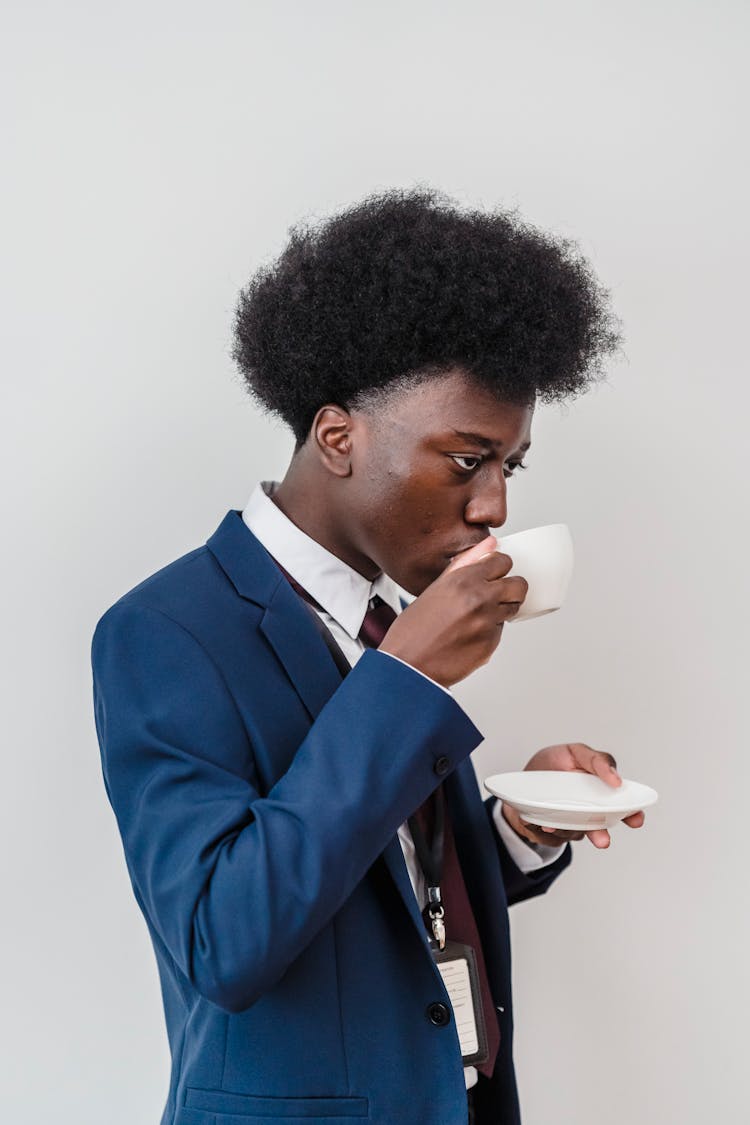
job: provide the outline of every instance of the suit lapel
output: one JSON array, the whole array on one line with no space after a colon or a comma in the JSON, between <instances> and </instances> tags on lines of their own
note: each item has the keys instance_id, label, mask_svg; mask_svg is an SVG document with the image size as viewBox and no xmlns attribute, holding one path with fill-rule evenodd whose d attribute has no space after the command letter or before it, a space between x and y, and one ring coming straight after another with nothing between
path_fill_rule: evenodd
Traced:
<instances>
[{"instance_id":1,"label":"suit lapel","mask_svg":"<svg viewBox=\"0 0 750 1125\"><path fill-rule=\"evenodd\" d=\"M278 657L313 721L341 682L342 677L325 642L311 617L314 610L308 607L285 580L278 587L260 623L260 629Z\"/></svg>"},{"instance_id":2,"label":"suit lapel","mask_svg":"<svg viewBox=\"0 0 750 1125\"><path fill-rule=\"evenodd\" d=\"M233 510L227 514L217 530L206 544L240 596L264 609L259 627L279 660L313 721L341 682L341 676L322 637L311 616L312 612L286 581L270 554L245 524L239 511Z\"/></svg>"}]
</instances>

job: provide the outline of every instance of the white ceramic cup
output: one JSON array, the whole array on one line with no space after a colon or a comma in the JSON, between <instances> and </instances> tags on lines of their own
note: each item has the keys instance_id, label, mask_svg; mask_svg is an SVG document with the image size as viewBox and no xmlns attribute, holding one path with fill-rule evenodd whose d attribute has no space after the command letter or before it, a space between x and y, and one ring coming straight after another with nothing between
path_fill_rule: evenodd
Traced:
<instances>
[{"instance_id":1,"label":"white ceramic cup","mask_svg":"<svg viewBox=\"0 0 750 1125\"><path fill-rule=\"evenodd\" d=\"M554 611L563 604L572 574L574 558L572 538L568 526L564 524L553 524L523 531L507 536L498 537L498 551L511 557L513 564L508 576L522 576L528 583L528 593L517 614L508 623L531 619Z\"/></svg>"}]
</instances>

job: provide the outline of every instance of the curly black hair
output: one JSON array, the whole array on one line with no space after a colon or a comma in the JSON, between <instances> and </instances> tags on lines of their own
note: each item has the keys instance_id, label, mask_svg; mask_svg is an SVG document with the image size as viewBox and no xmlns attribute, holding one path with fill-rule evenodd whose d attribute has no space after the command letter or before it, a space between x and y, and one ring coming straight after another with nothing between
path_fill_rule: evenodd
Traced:
<instances>
[{"instance_id":1,"label":"curly black hair","mask_svg":"<svg viewBox=\"0 0 750 1125\"><path fill-rule=\"evenodd\" d=\"M372 195L315 227L300 224L290 229L288 246L274 263L259 270L240 295L236 313L233 355L253 397L291 426L298 450L308 436L316 411L328 401L350 408L366 406L386 393L458 368L506 402L561 401L585 390L603 371L603 361L619 344L618 322L609 310L609 297L573 243L536 230L512 212L463 211L443 193L421 187Z\"/></svg>"}]
</instances>

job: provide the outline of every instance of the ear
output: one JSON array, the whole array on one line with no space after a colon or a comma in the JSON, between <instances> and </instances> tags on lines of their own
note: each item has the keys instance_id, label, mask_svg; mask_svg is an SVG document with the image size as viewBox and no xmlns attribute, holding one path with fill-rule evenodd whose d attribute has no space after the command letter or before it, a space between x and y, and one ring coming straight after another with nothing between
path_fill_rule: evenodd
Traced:
<instances>
[{"instance_id":1,"label":"ear","mask_svg":"<svg viewBox=\"0 0 750 1125\"><path fill-rule=\"evenodd\" d=\"M351 473L352 438L355 427L352 417L343 406L335 404L327 404L318 411L312 424L310 435L313 448L327 470L340 477L348 477Z\"/></svg>"}]
</instances>

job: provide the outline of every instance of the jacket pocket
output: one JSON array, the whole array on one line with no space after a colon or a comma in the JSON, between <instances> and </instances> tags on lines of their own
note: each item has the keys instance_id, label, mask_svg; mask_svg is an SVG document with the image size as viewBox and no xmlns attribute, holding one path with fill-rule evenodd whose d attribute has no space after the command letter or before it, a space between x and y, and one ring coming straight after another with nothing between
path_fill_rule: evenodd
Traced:
<instances>
[{"instance_id":1,"label":"jacket pocket","mask_svg":"<svg viewBox=\"0 0 750 1125\"><path fill-rule=\"evenodd\" d=\"M368 1098L358 1097L266 1097L189 1087L186 1090L184 1105L195 1110L238 1117L238 1121L268 1118L366 1118L370 1115Z\"/></svg>"}]
</instances>

